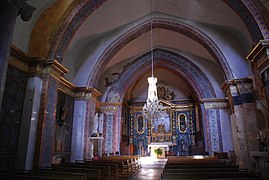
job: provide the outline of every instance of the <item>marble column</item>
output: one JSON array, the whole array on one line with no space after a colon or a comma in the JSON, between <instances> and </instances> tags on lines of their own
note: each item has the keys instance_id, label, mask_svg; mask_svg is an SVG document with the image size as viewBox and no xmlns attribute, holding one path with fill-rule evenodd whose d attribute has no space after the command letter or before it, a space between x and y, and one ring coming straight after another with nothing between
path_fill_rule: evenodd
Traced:
<instances>
[{"instance_id":1,"label":"marble column","mask_svg":"<svg viewBox=\"0 0 269 180\"><path fill-rule=\"evenodd\" d=\"M236 163L242 168L251 168L250 155L250 151L257 150L257 142L256 137L257 139L256 122L256 114L255 98L253 94L252 85L252 79L246 78L242 79L237 79L226 82L223 86L224 91L225 90L228 97L231 115L230 114L231 120L232 134L233 140L233 144L236 156L237 156Z\"/></svg>"},{"instance_id":2,"label":"marble column","mask_svg":"<svg viewBox=\"0 0 269 180\"><path fill-rule=\"evenodd\" d=\"M26 21L30 19L35 9L31 6L24 1L26 0L3 0L1 1L0 12L0 62L1 66L0 67L0 107L1 107L4 90L5 83L10 50L12 39L16 18L19 15L21 15L21 18Z\"/></svg>"},{"instance_id":3,"label":"marble column","mask_svg":"<svg viewBox=\"0 0 269 180\"><path fill-rule=\"evenodd\" d=\"M27 86L25 95L24 106L21 123L20 132L18 143L17 154L16 165L15 169L22 169L29 170L33 169L33 162L35 146L38 117L40 105L40 100L42 89L42 80L38 77L30 77L27 82Z\"/></svg>"},{"instance_id":4,"label":"marble column","mask_svg":"<svg viewBox=\"0 0 269 180\"><path fill-rule=\"evenodd\" d=\"M120 152L121 131L121 104L119 103L104 103L103 105L102 103L101 109L103 124L103 134L104 138L103 145L103 152L106 153L111 153Z\"/></svg>"},{"instance_id":5,"label":"marble column","mask_svg":"<svg viewBox=\"0 0 269 180\"><path fill-rule=\"evenodd\" d=\"M36 139L35 149L34 166L41 166L50 167L52 163L53 155L54 141L55 129L56 121L55 123L56 116L57 98L58 94L58 90L60 79L64 74L69 71L65 68L55 60L32 59L34 65L29 68L29 74L33 76L38 76L42 79L42 83L40 101L40 106L38 116Z\"/></svg>"},{"instance_id":6,"label":"marble column","mask_svg":"<svg viewBox=\"0 0 269 180\"><path fill-rule=\"evenodd\" d=\"M90 142L90 138L94 131L95 110L96 108L97 97L101 95L102 94L95 89L93 88L77 88L76 91L76 97L74 111L73 127L72 138L71 161L79 160L88 159L92 158L93 154L93 145L91 141Z\"/></svg>"}]
</instances>

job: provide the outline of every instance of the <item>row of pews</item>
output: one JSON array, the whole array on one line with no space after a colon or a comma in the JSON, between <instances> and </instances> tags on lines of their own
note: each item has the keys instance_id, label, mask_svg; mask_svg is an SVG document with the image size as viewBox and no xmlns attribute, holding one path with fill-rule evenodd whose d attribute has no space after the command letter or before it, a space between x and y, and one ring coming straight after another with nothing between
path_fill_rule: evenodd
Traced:
<instances>
[{"instance_id":1,"label":"row of pews","mask_svg":"<svg viewBox=\"0 0 269 180\"><path fill-rule=\"evenodd\" d=\"M11 172L13 173L5 174L4 173L0 174L0 179L8 179L13 180L17 179L28 180L32 180L36 179L37 180L41 179L54 180L117 180L128 179L133 176L141 170L141 164L139 156L131 156L114 156L104 157L97 160L92 160L78 161L71 163L67 163L56 165L51 166L53 167L48 168L40 167L30 171L22 171L18 170Z\"/></svg>"},{"instance_id":2,"label":"row of pews","mask_svg":"<svg viewBox=\"0 0 269 180\"><path fill-rule=\"evenodd\" d=\"M250 179L255 180L261 180L261 174L257 173L249 172L248 169L241 169L237 166L228 164L228 163L220 161L210 157L203 159L194 159L193 157L189 157L169 156L167 162L164 167L163 173L161 175L162 180L191 179L218 179L218 180L222 179L229 180L227 179L246 180Z\"/></svg>"}]
</instances>

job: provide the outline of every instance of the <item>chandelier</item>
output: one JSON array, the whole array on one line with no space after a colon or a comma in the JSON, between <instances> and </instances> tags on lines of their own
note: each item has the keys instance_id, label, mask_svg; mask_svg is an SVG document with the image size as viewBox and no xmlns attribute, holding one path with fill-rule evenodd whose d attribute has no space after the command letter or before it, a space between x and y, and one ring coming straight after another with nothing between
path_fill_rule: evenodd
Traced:
<instances>
[{"instance_id":1,"label":"chandelier","mask_svg":"<svg viewBox=\"0 0 269 180\"><path fill-rule=\"evenodd\" d=\"M146 119L150 119L152 120L154 119L163 117L165 114L165 112L163 108L163 105L159 103L157 91L157 85L156 87L157 82L157 78L153 76L153 59L154 61L153 52L153 47L152 28L152 23L151 21L150 27L150 31L151 55L151 64L152 76L150 77L148 77L148 85L149 83L148 90L148 95L146 104L144 104L143 111L143 115Z\"/></svg>"}]
</instances>

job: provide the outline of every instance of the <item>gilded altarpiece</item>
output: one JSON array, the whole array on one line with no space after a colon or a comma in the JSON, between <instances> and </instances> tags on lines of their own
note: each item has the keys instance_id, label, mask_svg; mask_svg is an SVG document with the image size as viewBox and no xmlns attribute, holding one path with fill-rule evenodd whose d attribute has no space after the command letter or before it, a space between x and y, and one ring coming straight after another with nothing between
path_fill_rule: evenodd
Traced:
<instances>
[{"instance_id":1,"label":"gilded altarpiece","mask_svg":"<svg viewBox=\"0 0 269 180\"><path fill-rule=\"evenodd\" d=\"M195 145L195 120L194 107L192 103L184 104L181 102L177 102L173 103L166 101L161 101L164 105L166 113L163 117L156 119L151 120L149 119L145 119L142 113L142 107L136 104L130 106L129 121L129 143L134 145L134 154L145 156L149 155L151 152L150 150L151 146L167 146L166 151L166 155L175 155L184 156L192 154L192 146Z\"/></svg>"}]
</instances>

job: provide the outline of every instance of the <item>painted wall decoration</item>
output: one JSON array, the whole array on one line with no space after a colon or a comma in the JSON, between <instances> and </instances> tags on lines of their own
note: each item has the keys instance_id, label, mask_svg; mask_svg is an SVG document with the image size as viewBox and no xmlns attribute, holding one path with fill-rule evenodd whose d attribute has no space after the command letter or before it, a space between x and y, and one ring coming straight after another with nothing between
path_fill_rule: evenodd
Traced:
<instances>
[{"instance_id":1,"label":"painted wall decoration","mask_svg":"<svg viewBox=\"0 0 269 180\"><path fill-rule=\"evenodd\" d=\"M142 114L140 114L136 117L135 121L135 125L136 129L139 134L143 134L145 132L146 128L146 122Z\"/></svg>"},{"instance_id":2,"label":"painted wall decoration","mask_svg":"<svg viewBox=\"0 0 269 180\"><path fill-rule=\"evenodd\" d=\"M171 122L169 114L170 115L169 113L166 113L164 117L160 117L160 118L153 121L153 133L159 133L157 132L161 133L170 132L171 130Z\"/></svg>"},{"instance_id":3,"label":"painted wall decoration","mask_svg":"<svg viewBox=\"0 0 269 180\"><path fill-rule=\"evenodd\" d=\"M179 131L182 133L186 133L187 129L187 118L185 114L183 113L179 115L178 117L178 121L179 125L178 123L179 128Z\"/></svg>"},{"instance_id":4,"label":"painted wall decoration","mask_svg":"<svg viewBox=\"0 0 269 180\"><path fill-rule=\"evenodd\" d=\"M151 120L143 118L142 111L142 106L139 108L136 106L131 107L129 118L129 131L128 131L130 138L129 144L133 144L134 150L133 154L144 156L149 155L149 151L148 146L154 144L168 144L170 149L166 153L170 155L181 156L192 155L192 146L196 145L195 136L195 125L196 123L194 111L194 106L192 105L187 106L188 108L170 103L165 105L166 114L163 118L155 119Z\"/></svg>"}]
</instances>

